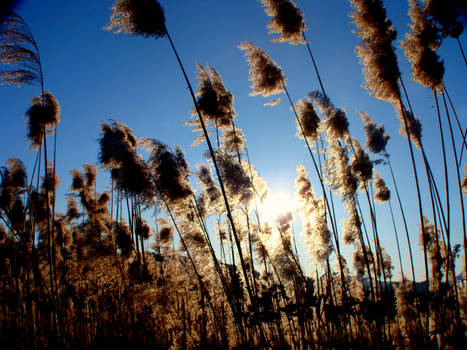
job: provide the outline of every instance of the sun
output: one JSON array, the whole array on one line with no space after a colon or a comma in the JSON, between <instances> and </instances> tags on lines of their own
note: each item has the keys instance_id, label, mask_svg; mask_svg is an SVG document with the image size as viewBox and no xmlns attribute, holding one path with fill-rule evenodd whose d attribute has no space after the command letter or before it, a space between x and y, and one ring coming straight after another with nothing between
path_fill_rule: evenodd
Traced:
<instances>
[{"instance_id":1,"label":"sun","mask_svg":"<svg viewBox=\"0 0 467 350\"><path fill-rule=\"evenodd\" d=\"M292 194L286 191L280 190L278 191L269 191L266 197L259 205L259 210L260 216L263 221L274 222L280 214L284 214L288 212L294 213L298 209L298 204L296 200Z\"/></svg>"}]
</instances>

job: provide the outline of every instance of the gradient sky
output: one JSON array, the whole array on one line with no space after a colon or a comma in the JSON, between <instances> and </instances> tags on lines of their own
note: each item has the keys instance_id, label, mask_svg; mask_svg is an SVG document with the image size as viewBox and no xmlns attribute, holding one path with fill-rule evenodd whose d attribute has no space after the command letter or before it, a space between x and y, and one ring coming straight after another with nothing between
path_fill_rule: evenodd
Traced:
<instances>
[{"instance_id":1,"label":"gradient sky","mask_svg":"<svg viewBox=\"0 0 467 350\"><path fill-rule=\"evenodd\" d=\"M189 118L192 102L181 73L167 39L145 39L113 34L102 29L108 22L112 1L24 0L16 9L30 27L39 46L44 72L46 89L56 96L62 107L62 120L58 129L57 168L62 182L57 195L62 199L69 190L70 182L69 171L86 163L97 163L99 121L114 118L132 128L137 136L155 138L171 146L180 145L192 167L202 160L207 146L190 147L195 137L190 128L182 125ZM216 68L223 78L225 86L235 95L236 123L245 133L251 161L268 183L272 192L283 191L294 192L295 167L304 164L312 175L312 165L302 140L297 139L294 118L286 101L275 107L262 106L270 99L249 96L248 66L242 52L236 46L242 41L250 41L265 50L282 68L288 79L287 88L295 101L319 87L305 46L272 43L266 27L269 20L259 2L252 0L229 1L225 0L160 1L165 11L167 25L192 83L196 85L196 63L209 64ZM388 147L407 211L413 246L417 252L415 257L418 280L423 277L423 259L418 243L418 215L415 191L406 140L398 134L399 124L391 105L375 99L362 89L363 77L360 64L353 51L360 40L352 31L354 27L348 16L351 10L348 1L339 0L317 1L296 0L297 4L304 12L308 29L306 33L319 67L326 91L334 104L347 111L352 135L364 143L362 124L357 112L364 109L378 123L383 123L391 136ZM21 158L31 171L35 155L28 147L23 115L29 106L29 99L41 93L36 86L1 86L0 91L2 134L0 145L0 165L12 157ZM398 51L399 62L416 115L422 119L424 140L437 178L441 181L442 165L433 96L431 92L410 81L410 68L402 52ZM447 38L439 51L445 62L446 72L445 81L463 125L467 112L466 90L467 72L455 40ZM393 232L386 205L378 205L377 212L383 244L392 256L396 280L399 275ZM408 29L407 0L386 1L388 15L399 32L396 46ZM462 235L459 224L460 208L456 190L455 171L451 168L453 243L461 243ZM408 274L408 257L401 223L398 227ZM98 177L101 187L108 186L109 175L102 171ZM378 166L378 170L389 185L390 179L386 167ZM421 180L424 200L429 200L425 180ZM316 177L311 178L318 193L319 186ZM465 32L460 39L467 46ZM302 260L309 270L308 258ZM337 217L343 217L340 209Z\"/></svg>"}]
</instances>

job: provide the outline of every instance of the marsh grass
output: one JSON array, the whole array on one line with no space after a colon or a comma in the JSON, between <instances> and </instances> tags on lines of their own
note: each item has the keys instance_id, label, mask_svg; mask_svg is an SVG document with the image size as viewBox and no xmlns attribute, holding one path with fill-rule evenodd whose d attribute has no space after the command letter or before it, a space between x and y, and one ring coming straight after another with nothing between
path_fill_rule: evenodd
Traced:
<instances>
[{"instance_id":1,"label":"marsh grass","mask_svg":"<svg viewBox=\"0 0 467 350\"><path fill-rule=\"evenodd\" d=\"M410 231L406 219L408 207L401 195L386 146L390 138L384 127L375 123L368 114L360 111L366 138L364 146L352 135L345 110L332 104L306 38L304 13L290 0L260 0L270 17L269 31L278 35L273 41L307 45L321 90L312 92L295 104L287 88L285 72L266 52L248 41L240 44L250 66L251 95L270 96L285 93L295 120L288 131L304 141L320 186L315 191L305 165L298 165L295 189L302 217L301 235L312 259L314 275L309 277L296 241L295 216L288 210L271 220L259 209L267 197L268 186L250 161L246 139L235 121L234 96L227 89L219 72L210 65L198 65L198 90L195 94L165 22L163 7L155 0L116 0L107 30L148 38L168 38L193 101L192 119L186 123L199 133L196 144L207 145L206 163L191 167L180 147L172 148L158 140L137 136L129 127L117 121L100 122L98 166L110 176L110 191L97 192L98 167L90 163L72 171L66 213L55 213L56 189L60 183L55 170L56 138L51 164L46 141L56 130L60 117L60 106L54 96L45 90L38 49L30 30L22 18L12 13L3 18L0 34L0 61L9 68L1 75L3 83L24 84L38 83L42 91L26 112L28 139L37 155L32 174L29 178L24 163L12 157L0 170L0 339L5 348L34 349L118 348L205 349L217 348L334 349L362 348L381 349L466 347L466 286L456 282L456 260L462 249L451 241L456 212L448 183L455 165L464 237L464 258L466 241L463 199L467 182L460 172L463 149L467 150L462 124L444 85L439 57L434 53L441 37L458 34L457 18L450 24L434 10L435 0L422 6L415 0L410 0L411 31L403 45L416 79L434 92L443 160L445 198L436 183L422 140L421 122L414 114L400 74L393 45L396 34L381 0L351 0L353 21L362 40L356 51L362 62L367 88L373 96L393 104L402 123L401 132L407 139L417 193L420 222L419 232ZM392 282L394 266L386 250L378 204L388 202L397 248L401 282ZM417 235L424 254L426 282L416 285L412 243ZM397 227L403 224L410 258L412 281L407 276ZM414 147L420 150L426 175L426 184L419 179ZM393 186L388 186L376 169L382 163L388 164ZM392 212L391 193L395 191L401 216ZM353 247L351 269L341 244ZM443 112L448 125L451 150L446 145ZM151 211L156 217L154 227L147 220ZM421 190L430 194L429 201L422 202ZM216 148L210 141L210 131L216 134ZM460 146L456 144L458 130L463 140ZM384 157L376 161L369 152ZM341 206L346 217L339 216Z\"/></svg>"}]
</instances>

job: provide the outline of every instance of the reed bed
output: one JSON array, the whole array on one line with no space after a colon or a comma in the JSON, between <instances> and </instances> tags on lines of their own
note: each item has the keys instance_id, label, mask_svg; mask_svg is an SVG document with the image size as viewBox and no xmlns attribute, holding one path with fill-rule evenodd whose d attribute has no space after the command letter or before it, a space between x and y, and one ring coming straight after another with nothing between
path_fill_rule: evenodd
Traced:
<instances>
[{"instance_id":1,"label":"reed bed","mask_svg":"<svg viewBox=\"0 0 467 350\"><path fill-rule=\"evenodd\" d=\"M443 60L437 52L443 39L454 38L463 54L460 38L467 16L463 1L409 0L410 31L400 45L411 66L413 80L432 90L435 116L442 158L442 172L434 171L422 134L422 122L416 115L404 83L395 47L396 31L381 0L350 0L350 17L360 41L355 51L361 62L366 88L371 96L391 104L401 125L400 133L407 141L407 154L393 156L409 159L407 169L394 169L387 148L391 135L361 108L360 113L365 140L351 135L350 121L344 108L335 105L326 91L326 72L321 72L306 35L305 15L292 0L262 0L251 6L263 6L270 21L267 27L276 42L305 47L319 88L296 100L287 84L286 71L262 49L249 41L239 43L250 69L251 95L272 98L266 105L290 104L290 131L303 141L309 163L297 166L294 191L302 224L297 225L294 209L288 207L272 219L261 208L267 197L268 186L252 163L243 131L238 127L233 95L227 88L219 72L208 64L197 66L197 89L190 80L174 38L170 36L163 7L155 0L115 0L106 30L147 39L168 40L175 61L192 101L191 118L186 123L196 134L194 144L207 148L205 162L190 166L182 149L144 135L136 135L130 127L116 120L101 121L96 164L85 164L71 171L67 180L59 179L56 168L57 136L61 115L60 102L47 89L38 44L23 17L9 10L10 3L0 13L0 77L3 84L39 86L39 92L25 112L28 142L36 160L30 173L19 158L10 158L0 170L0 340L3 349L96 349L100 348L183 349L271 349L467 349L466 233L464 196L467 192L467 169L461 156L467 151L465 124L448 93ZM411 172L417 196L416 208L404 201L397 178L401 172ZM57 189L61 182L71 183L63 212L57 211ZM419 248L424 256L424 275L416 277L413 254ZM394 237L398 255L391 257L384 245L387 233ZM298 226L309 260L297 249ZM393 225L386 228L379 217L384 210ZM408 216L417 216L418 230L407 225ZM108 183L106 191L97 185L98 176ZM393 282L394 268L402 279ZM377 169L392 175L385 180Z\"/></svg>"}]
</instances>

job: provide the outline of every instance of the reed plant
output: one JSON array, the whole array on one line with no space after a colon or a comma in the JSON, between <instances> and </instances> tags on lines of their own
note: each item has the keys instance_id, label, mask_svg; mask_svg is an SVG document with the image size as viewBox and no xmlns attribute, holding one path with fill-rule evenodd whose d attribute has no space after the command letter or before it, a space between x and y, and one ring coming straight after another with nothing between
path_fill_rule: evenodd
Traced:
<instances>
[{"instance_id":1,"label":"reed plant","mask_svg":"<svg viewBox=\"0 0 467 350\"><path fill-rule=\"evenodd\" d=\"M387 149L390 134L364 111L359 112L366 138L359 141L344 108L336 106L325 92L323 75L319 72L307 38L304 14L291 0L260 0L270 20L268 30L277 36L272 41L307 46L320 88L294 102L283 70L265 51L248 41L239 44L249 62L252 96L285 94L294 118L289 131L304 141L311 163L296 166L295 195L301 217L299 230L293 207L269 219L261 208L269 195L266 182L252 162L234 105L234 96L227 88L219 72L212 65L197 65L198 90L194 90L167 28L163 7L156 0L115 0L107 30L154 39L167 37L192 98L191 118L186 123L197 133L194 144L207 147L206 162L190 165L181 148L150 137L137 135L130 127L114 119L101 122L96 163L71 170L64 214L56 211L56 193L61 181L56 174L56 138L61 108L56 98L46 90L37 43L23 18L11 12L0 13L0 63L6 67L0 75L2 84L39 84L40 92L26 112L27 139L37 156L31 175L21 160L12 157L0 170L0 340L6 349L67 349L108 347L154 349L268 348L281 349L398 349L413 348L453 349L466 347L467 287L456 279L456 263L466 243L463 196L467 191L467 176L461 176L462 150L467 150L464 127L445 86L443 62L437 52L442 39L450 35L458 40L463 28L461 2L450 0L442 11L437 1L409 0L410 31L401 45L412 67L413 79L433 91L442 160L442 182L436 177L423 142L421 120L416 117L403 82L394 45L396 33L381 0L350 0L353 10L351 15L361 42L355 51L362 63L366 89L376 98L392 104L402 125L400 131L407 140L417 198L419 229L415 231L407 221L413 209L401 189L400 180ZM416 284L413 237L418 236L424 258L425 282ZM393 230L401 281L395 283L386 234ZM454 243L455 223L461 220L464 246ZM107 172L108 190L101 191L97 178ZM309 264L296 244L298 235L311 258ZM388 166L392 184L383 179L382 164ZM395 192L400 212L393 211L391 194ZM55 135L52 157L46 139ZM390 215L392 228L386 228L382 215ZM265 104L272 106L282 103L278 98ZM454 179L459 198L452 195ZM419 169L425 169L426 181L420 176ZM403 225L405 240L399 234ZM409 259L404 256L406 242Z\"/></svg>"}]
</instances>

